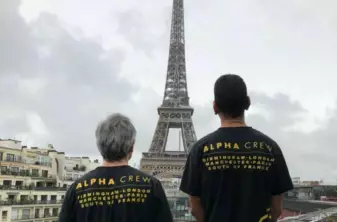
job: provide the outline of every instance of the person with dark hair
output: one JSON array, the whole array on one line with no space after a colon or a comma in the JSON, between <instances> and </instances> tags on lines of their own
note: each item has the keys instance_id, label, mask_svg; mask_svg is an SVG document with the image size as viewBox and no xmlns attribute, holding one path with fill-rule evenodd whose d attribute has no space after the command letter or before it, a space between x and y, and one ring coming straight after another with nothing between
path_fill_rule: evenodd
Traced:
<instances>
[{"instance_id":1,"label":"person with dark hair","mask_svg":"<svg viewBox=\"0 0 337 222\"><path fill-rule=\"evenodd\" d=\"M293 187L285 159L280 148L276 142L266 135L247 125L245 121L245 111L249 109L251 103L244 80L240 76L232 74L220 76L214 85L214 100L213 107L215 114L219 115L221 123L220 128L196 142L191 149L185 167L181 183L180 190L189 195L192 214L199 222L258 222L277 221L282 212L282 194L294 188Z\"/></svg>"},{"instance_id":2,"label":"person with dark hair","mask_svg":"<svg viewBox=\"0 0 337 222\"><path fill-rule=\"evenodd\" d=\"M128 162L132 155L136 136L136 130L128 117L120 114L113 114L99 124L96 130L96 140L99 151L103 158L103 165L88 173L71 185L66 194L61 210L58 222L162 222L173 222L171 211L163 188L159 180L155 178L129 166Z\"/></svg>"}]
</instances>

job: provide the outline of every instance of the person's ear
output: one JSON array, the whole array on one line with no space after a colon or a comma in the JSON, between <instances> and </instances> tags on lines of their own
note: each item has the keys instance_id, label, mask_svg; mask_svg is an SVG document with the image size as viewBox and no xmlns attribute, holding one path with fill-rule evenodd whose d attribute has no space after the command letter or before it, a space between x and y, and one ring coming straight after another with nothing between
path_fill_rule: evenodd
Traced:
<instances>
[{"instance_id":1,"label":"person's ear","mask_svg":"<svg viewBox=\"0 0 337 222\"><path fill-rule=\"evenodd\" d=\"M218 106L217 106L215 101L213 101L213 106L214 114L217 115L220 113Z\"/></svg>"},{"instance_id":2,"label":"person's ear","mask_svg":"<svg viewBox=\"0 0 337 222\"><path fill-rule=\"evenodd\" d=\"M251 100L249 96L247 96L246 107L245 105L245 110L248 110L249 109L251 104Z\"/></svg>"},{"instance_id":3,"label":"person's ear","mask_svg":"<svg viewBox=\"0 0 337 222\"><path fill-rule=\"evenodd\" d=\"M128 159L129 161L132 157L134 149L134 144L133 144L128 155Z\"/></svg>"}]
</instances>

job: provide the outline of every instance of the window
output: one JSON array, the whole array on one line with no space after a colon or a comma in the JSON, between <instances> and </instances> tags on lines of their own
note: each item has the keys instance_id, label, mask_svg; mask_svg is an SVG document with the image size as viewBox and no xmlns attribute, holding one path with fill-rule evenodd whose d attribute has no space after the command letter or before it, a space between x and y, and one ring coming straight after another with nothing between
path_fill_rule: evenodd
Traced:
<instances>
[{"instance_id":1,"label":"window","mask_svg":"<svg viewBox=\"0 0 337 222\"><path fill-rule=\"evenodd\" d=\"M7 154L6 157L6 161L9 161L14 162L15 158L14 154Z\"/></svg>"},{"instance_id":2,"label":"window","mask_svg":"<svg viewBox=\"0 0 337 222\"><path fill-rule=\"evenodd\" d=\"M11 167L11 171L10 169L11 173L11 175L15 175L15 176L19 175L19 168L17 167Z\"/></svg>"},{"instance_id":3,"label":"window","mask_svg":"<svg viewBox=\"0 0 337 222\"><path fill-rule=\"evenodd\" d=\"M15 186L20 187L24 186L23 185L23 181L18 181L18 179L15 183Z\"/></svg>"},{"instance_id":4,"label":"window","mask_svg":"<svg viewBox=\"0 0 337 222\"><path fill-rule=\"evenodd\" d=\"M0 152L0 161L4 160L3 159L3 154L4 153Z\"/></svg>"},{"instance_id":5,"label":"window","mask_svg":"<svg viewBox=\"0 0 337 222\"><path fill-rule=\"evenodd\" d=\"M11 167L11 171L17 173L19 172L19 168L17 167Z\"/></svg>"},{"instance_id":6,"label":"window","mask_svg":"<svg viewBox=\"0 0 337 222\"><path fill-rule=\"evenodd\" d=\"M48 171L46 170L42 170L42 177L43 177L47 178L48 176Z\"/></svg>"},{"instance_id":7,"label":"window","mask_svg":"<svg viewBox=\"0 0 337 222\"><path fill-rule=\"evenodd\" d=\"M36 157L36 162L39 162L40 165L49 166L51 166L51 158L48 156L47 156L40 155Z\"/></svg>"},{"instance_id":8,"label":"window","mask_svg":"<svg viewBox=\"0 0 337 222\"><path fill-rule=\"evenodd\" d=\"M7 220L8 212L6 211L2 211L2 220Z\"/></svg>"},{"instance_id":9,"label":"window","mask_svg":"<svg viewBox=\"0 0 337 222\"><path fill-rule=\"evenodd\" d=\"M3 185L6 186L11 186L12 185L12 181L10 180L3 180Z\"/></svg>"},{"instance_id":10,"label":"window","mask_svg":"<svg viewBox=\"0 0 337 222\"><path fill-rule=\"evenodd\" d=\"M44 217L46 217L50 216L49 208L45 208L44 211Z\"/></svg>"},{"instance_id":11,"label":"window","mask_svg":"<svg viewBox=\"0 0 337 222\"><path fill-rule=\"evenodd\" d=\"M0 170L1 172L1 174L6 175L7 171L7 166L1 166Z\"/></svg>"},{"instance_id":12,"label":"window","mask_svg":"<svg viewBox=\"0 0 337 222\"><path fill-rule=\"evenodd\" d=\"M22 212L22 219L29 219L30 217L30 209L23 209Z\"/></svg>"},{"instance_id":13,"label":"window","mask_svg":"<svg viewBox=\"0 0 337 222\"><path fill-rule=\"evenodd\" d=\"M79 179L79 175L77 174L73 174L73 178L72 176L73 180L75 180Z\"/></svg>"},{"instance_id":14,"label":"window","mask_svg":"<svg viewBox=\"0 0 337 222\"><path fill-rule=\"evenodd\" d=\"M18 210L16 209L12 209L11 216L11 220L17 220L18 218Z\"/></svg>"},{"instance_id":15,"label":"window","mask_svg":"<svg viewBox=\"0 0 337 222\"><path fill-rule=\"evenodd\" d=\"M40 209L35 209L35 218L40 218Z\"/></svg>"},{"instance_id":16,"label":"window","mask_svg":"<svg viewBox=\"0 0 337 222\"><path fill-rule=\"evenodd\" d=\"M59 212L58 208L53 208L52 211L52 215L54 216L58 216L58 210Z\"/></svg>"},{"instance_id":17,"label":"window","mask_svg":"<svg viewBox=\"0 0 337 222\"><path fill-rule=\"evenodd\" d=\"M34 177L38 177L39 175L39 170L37 169L32 169L32 176Z\"/></svg>"}]
</instances>

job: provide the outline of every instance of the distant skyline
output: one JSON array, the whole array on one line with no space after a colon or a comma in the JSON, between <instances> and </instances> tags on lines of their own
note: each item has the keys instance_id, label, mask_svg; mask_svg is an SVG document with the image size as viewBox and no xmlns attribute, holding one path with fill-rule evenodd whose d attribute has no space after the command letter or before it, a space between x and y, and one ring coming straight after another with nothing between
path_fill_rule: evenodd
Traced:
<instances>
[{"instance_id":1,"label":"distant skyline","mask_svg":"<svg viewBox=\"0 0 337 222\"><path fill-rule=\"evenodd\" d=\"M133 162L139 162L140 154L149 148L158 117L156 108L161 104L164 88L167 64L172 1L137 0L103 0L98 4L88 0L22 0L0 0L0 48L0 138L17 138L29 145L42 146L52 143L56 150L65 152L70 155L99 157L93 134L97 123L112 112L121 112L132 119L138 131ZM337 15L335 11L337 2L333 0L316 1L312 0L257 1L241 0L236 1L214 0L210 3L202 0L185 0L185 16L187 75L188 87L191 104L195 109L194 118L196 133L199 139L219 126L219 121L212 111L213 83L223 73L235 73L241 75L247 83L253 106L248 112L247 123L273 137L281 146L293 177L299 176L304 180L320 180L337 182L337 154L334 141L337 124L337 88L335 84L337 80Z\"/></svg>"}]
</instances>

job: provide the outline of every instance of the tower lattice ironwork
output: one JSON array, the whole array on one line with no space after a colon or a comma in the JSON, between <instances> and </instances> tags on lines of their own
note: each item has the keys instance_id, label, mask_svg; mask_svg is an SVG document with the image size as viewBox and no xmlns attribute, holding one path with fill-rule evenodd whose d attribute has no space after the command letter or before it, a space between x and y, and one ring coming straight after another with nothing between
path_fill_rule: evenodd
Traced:
<instances>
[{"instance_id":1,"label":"tower lattice ironwork","mask_svg":"<svg viewBox=\"0 0 337 222\"><path fill-rule=\"evenodd\" d=\"M164 95L162 103L158 110L159 117L153 138L148 152L144 153L141 160L141 170L158 175L162 173L167 174L168 172L172 176L180 176L186 160L187 154L193 144L196 140L196 136L192 119L194 109L190 106L188 93L186 73L185 48L184 21L184 11L183 0L173 0L172 19L170 39L169 54L167 71ZM181 130L182 143L184 150L182 151L166 151L166 145L170 128L180 128Z\"/></svg>"}]
</instances>

